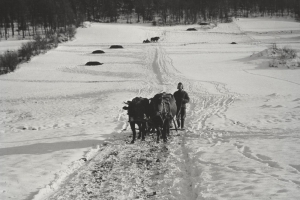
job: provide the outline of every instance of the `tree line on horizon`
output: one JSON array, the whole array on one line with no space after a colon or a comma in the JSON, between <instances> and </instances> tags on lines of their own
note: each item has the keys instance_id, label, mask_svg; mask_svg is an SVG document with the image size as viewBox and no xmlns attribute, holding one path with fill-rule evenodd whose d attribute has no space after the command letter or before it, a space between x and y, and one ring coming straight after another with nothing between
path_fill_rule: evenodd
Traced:
<instances>
[{"instance_id":1,"label":"tree line on horizon","mask_svg":"<svg viewBox=\"0 0 300 200\"><path fill-rule=\"evenodd\" d=\"M155 20L159 17L162 24L167 24L172 22L173 24L194 23L201 21L217 20L225 23L233 17L268 16L291 16L300 19L300 0L0 0L0 37L14 36L16 32L24 37L27 34L35 35L38 30L42 30L46 32L50 30L54 31L60 28L66 28L73 25L77 27L81 25L83 21L116 22L120 16L125 16L127 22L131 22L131 17L135 15L136 22L151 22Z\"/></svg>"}]
</instances>

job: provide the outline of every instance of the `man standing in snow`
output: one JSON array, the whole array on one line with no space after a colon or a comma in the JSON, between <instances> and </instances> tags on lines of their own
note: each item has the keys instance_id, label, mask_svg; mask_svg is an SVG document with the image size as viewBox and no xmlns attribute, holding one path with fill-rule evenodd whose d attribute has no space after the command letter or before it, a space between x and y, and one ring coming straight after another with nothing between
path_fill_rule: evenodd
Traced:
<instances>
[{"instance_id":1,"label":"man standing in snow","mask_svg":"<svg viewBox=\"0 0 300 200\"><path fill-rule=\"evenodd\" d=\"M183 90L183 84L180 82L179 81L177 88L179 90L174 93L174 97L176 101L177 108L176 121L177 119L178 128L184 129L184 123L186 115L186 103L189 103L190 98L189 97L187 92Z\"/></svg>"}]
</instances>

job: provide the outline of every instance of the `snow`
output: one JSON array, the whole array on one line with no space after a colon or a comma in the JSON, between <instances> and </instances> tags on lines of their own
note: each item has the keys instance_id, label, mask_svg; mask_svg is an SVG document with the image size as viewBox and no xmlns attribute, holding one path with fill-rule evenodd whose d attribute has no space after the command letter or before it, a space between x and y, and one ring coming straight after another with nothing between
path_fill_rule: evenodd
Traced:
<instances>
[{"instance_id":1,"label":"snow","mask_svg":"<svg viewBox=\"0 0 300 200\"><path fill-rule=\"evenodd\" d=\"M298 22L287 19L273 17L275 18L261 18L256 18L250 19L244 18L238 19L236 22L242 30L247 31L256 32L275 31L293 31L298 30L298 32L300 28L300 24Z\"/></svg>"},{"instance_id":2,"label":"snow","mask_svg":"<svg viewBox=\"0 0 300 200\"><path fill-rule=\"evenodd\" d=\"M62 44L57 48L33 58L30 62L22 64L15 72L0 76L1 103L0 118L0 169L0 199L86 199L90 198L107 199L246 199L300 199L299 123L300 119L300 69L279 69L266 67L271 58L267 56L257 56L275 43L280 47L288 45L299 53L300 45L299 41L300 29L299 23L286 20L259 18L252 19L238 19L228 24L220 24L210 29L203 29L198 25L163 27L153 27L148 25L111 24L87 23L85 27L77 30L76 39ZM122 110L123 102L137 96L150 97L159 92L164 91L174 93L178 82L182 82L191 99L187 109L186 131L172 132L168 142L156 144L153 136L148 136L145 142L138 141L133 145L128 144L131 133L126 112ZM142 41L157 36L161 37L158 43L143 44ZM105 64L99 66L84 66L87 61L97 61ZM7 42L1 41L0 48L3 52L9 46ZM110 45L122 45L125 49L109 49ZM103 50L105 54L97 55L91 53L95 50ZM191 32L185 30L192 27L198 30Z\"/></svg>"},{"instance_id":3,"label":"snow","mask_svg":"<svg viewBox=\"0 0 300 200\"><path fill-rule=\"evenodd\" d=\"M23 43L25 43L29 41L30 40L18 40L10 38L11 39L5 40L0 40L1 43L0 48L0 54L2 54L6 51L15 51L19 49Z\"/></svg>"}]
</instances>

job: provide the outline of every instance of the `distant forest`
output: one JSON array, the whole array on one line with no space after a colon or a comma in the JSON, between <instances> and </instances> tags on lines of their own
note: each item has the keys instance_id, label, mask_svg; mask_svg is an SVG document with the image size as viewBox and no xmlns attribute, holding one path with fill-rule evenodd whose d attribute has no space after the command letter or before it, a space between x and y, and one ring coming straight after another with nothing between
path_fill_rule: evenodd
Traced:
<instances>
[{"instance_id":1,"label":"distant forest","mask_svg":"<svg viewBox=\"0 0 300 200\"><path fill-rule=\"evenodd\" d=\"M17 31L20 36L20 32L25 33L26 31L30 34L35 34L35 30L55 30L73 25L77 27L81 25L83 21L116 22L121 15L128 22L151 22L159 17L159 24L172 24L195 23L203 21L217 20L223 22L230 21L231 17L275 16L291 16L300 19L300 0L0 0L0 36L5 36L10 33L13 36Z\"/></svg>"}]
</instances>

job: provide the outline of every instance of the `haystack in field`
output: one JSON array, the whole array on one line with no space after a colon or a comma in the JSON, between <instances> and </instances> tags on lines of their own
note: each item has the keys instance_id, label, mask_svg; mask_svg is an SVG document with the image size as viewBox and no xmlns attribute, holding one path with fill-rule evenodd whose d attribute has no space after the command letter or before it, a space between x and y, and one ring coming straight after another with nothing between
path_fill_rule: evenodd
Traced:
<instances>
[{"instance_id":1,"label":"haystack in field","mask_svg":"<svg viewBox=\"0 0 300 200\"><path fill-rule=\"evenodd\" d=\"M124 47L121 45L112 45L111 44L110 49L119 49Z\"/></svg>"},{"instance_id":2,"label":"haystack in field","mask_svg":"<svg viewBox=\"0 0 300 200\"><path fill-rule=\"evenodd\" d=\"M100 50L96 50L91 53L93 54L101 54L106 53L104 51Z\"/></svg>"},{"instance_id":3,"label":"haystack in field","mask_svg":"<svg viewBox=\"0 0 300 200\"><path fill-rule=\"evenodd\" d=\"M100 65L104 64L97 61L90 61L88 62L84 65L89 66Z\"/></svg>"}]
</instances>

